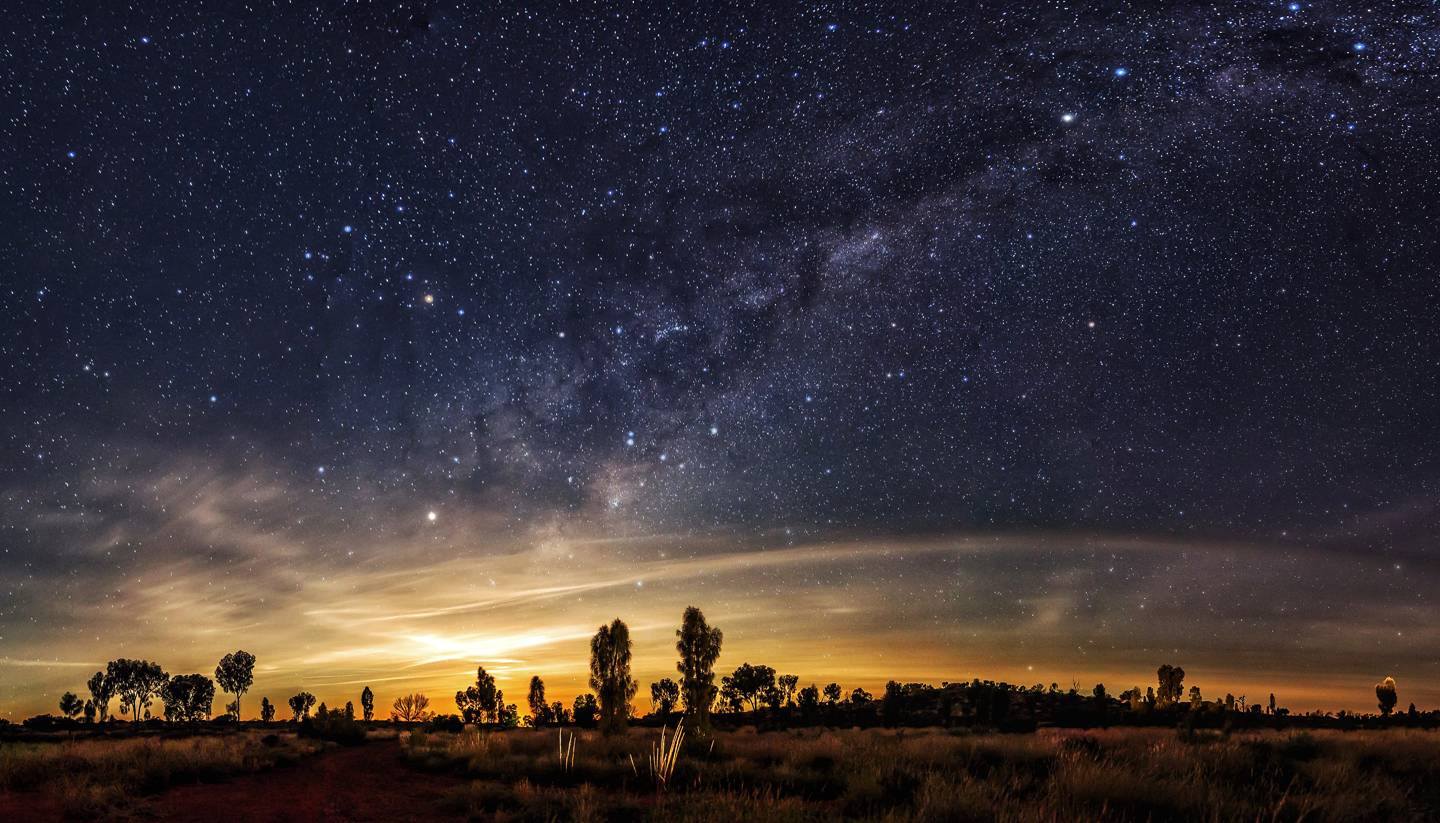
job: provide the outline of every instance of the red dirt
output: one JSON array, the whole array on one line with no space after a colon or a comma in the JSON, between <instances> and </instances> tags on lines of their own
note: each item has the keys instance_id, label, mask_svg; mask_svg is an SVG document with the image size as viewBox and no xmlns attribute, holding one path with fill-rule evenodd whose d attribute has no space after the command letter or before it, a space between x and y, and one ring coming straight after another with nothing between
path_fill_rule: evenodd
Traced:
<instances>
[{"instance_id":1,"label":"red dirt","mask_svg":"<svg viewBox=\"0 0 1440 823\"><path fill-rule=\"evenodd\" d=\"M290 766L238 777L224 782L175 787L142 802L141 816L162 821L252 821L256 823L279 823L293 821L417 821L463 819L463 815L443 812L437 804L443 793L463 782L459 777L430 774L409 768L401 762L396 741L374 741L357 747L343 748L305 758ZM0 792L0 821L62 821L60 803L41 794Z\"/></svg>"}]
</instances>

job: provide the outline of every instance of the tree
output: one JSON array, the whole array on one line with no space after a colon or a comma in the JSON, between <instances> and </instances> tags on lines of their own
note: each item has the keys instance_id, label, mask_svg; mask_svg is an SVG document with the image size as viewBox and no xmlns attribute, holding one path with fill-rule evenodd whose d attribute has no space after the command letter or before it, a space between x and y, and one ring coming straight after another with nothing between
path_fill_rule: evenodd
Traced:
<instances>
[{"instance_id":1,"label":"tree","mask_svg":"<svg viewBox=\"0 0 1440 823\"><path fill-rule=\"evenodd\" d=\"M1104 705L1107 700L1107 694L1106 689L1103 683L1097 683L1092 692L1094 698L1097 703Z\"/></svg>"},{"instance_id":2,"label":"tree","mask_svg":"<svg viewBox=\"0 0 1440 823\"><path fill-rule=\"evenodd\" d=\"M235 695L235 708L234 717L237 722L240 718L240 702L243 695L253 683L253 671L256 659L253 655L243 650L239 650L233 653L227 654L219 661L215 671L215 681L224 691Z\"/></svg>"},{"instance_id":3,"label":"tree","mask_svg":"<svg viewBox=\"0 0 1440 823\"><path fill-rule=\"evenodd\" d=\"M497 689L494 678L482 666L477 668L477 679L476 684L456 693L455 701L465 723L496 722L503 705L501 692Z\"/></svg>"},{"instance_id":4,"label":"tree","mask_svg":"<svg viewBox=\"0 0 1440 823\"><path fill-rule=\"evenodd\" d=\"M798 686L799 676L786 674L777 677L777 685L783 696L784 705L789 706L794 704L794 699Z\"/></svg>"},{"instance_id":5,"label":"tree","mask_svg":"<svg viewBox=\"0 0 1440 823\"><path fill-rule=\"evenodd\" d=\"M186 675L177 675L170 679L161 689L161 697L165 705L165 715L168 720L184 722L208 719L211 714L215 691L215 684L211 679L197 673Z\"/></svg>"},{"instance_id":6,"label":"tree","mask_svg":"<svg viewBox=\"0 0 1440 823\"><path fill-rule=\"evenodd\" d=\"M1189 698L1192 709L1197 709L1201 707L1203 701L1201 691L1198 686L1191 686L1189 693Z\"/></svg>"},{"instance_id":7,"label":"tree","mask_svg":"<svg viewBox=\"0 0 1440 823\"><path fill-rule=\"evenodd\" d=\"M1276 714L1276 698L1274 693L1270 693L1268 703L1268 713L1272 715Z\"/></svg>"},{"instance_id":8,"label":"tree","mask_svg":"<svg viewBox=\"0 0 1440 823\"><path fill-rule=\"evenodd\" d=\"M353 701L347 701L344 708L344 716L346 720L351 721L355 720L355 714Z\"/></svg>"},{"instance_id":9,"label":"tree","mask_svg":"<svg viewBox=\"0 0 1440 823\"><path fill-rule=\"evenodd\" d=\"M293 720L297 722L303 718L308 718L311 708L315 705L316 699L314 695L305 691L303 691L289 698L288 704L293 714Z\"/></svg>"},{"instance_id":10,"label":"tree","mask_svg":"<svg viewBox=\"0 0 1440 823\"><path fill-rule=\"evenodd\" d=\"M424 694L416 693L397 697L392 705L392 719L404 722L419 722L429 719L430 715L428 711L429 700Z\"/></svg>"},{"instance_id":11,"label":"tree","mask_svg":"<svg viewBox=\"0 0 1440 823\"><path fill-rule=\"evenodd\" d=\"M150 661L123 659L108 662L106 675L114 685L116 694L120 697L122 712L131 714L132 720L138 723L142 711L149 707L153 699L168 680L168 676L159 665Z\"/></svg>"},{"instance_id":12,"label":"tree","mask_svg":"<svg viewBox=\"0 0 1440 823\"><path fill-rule=\"evenodd\" d=\"M363 719L368 722L373 720L374 714L374 696L372 691L368 685L363 690L361 696L361 703L363 714Z\"/></svg>"},{"instance_id":13,"label":"tree","mask_svg":"<svg viewBox=\"0 0 1440 823\"><path fill-rule=\"evenodd\" d=\"M656 713L666 717L673 712L679 701L680 693L680 686L672 679L667 677L651 684L650 690L652 706Z\"/></svg>"},{"instance_id":14,"label":"tree","mask_svg":"<svg viewBox=\"0 0 1440 823\"><path fill-rule=\"evenodd\" d=\"M757 710L769 691L776 688L775 670L768 666L753 666L747 662L738 667L732 675L722 679L722 686L729 685L741 699L749 703L752 711Z\"/></svg>"},{"instance_id":15,"label":"tree","mask_svg":"<svg viewBox=\"0 0 1440 823\"><path fill-rule=\"evenodd\" d=\"M84 708L84 704L78 696L72 692L66 691L59 700L58 706L63 716L67 718L74 719L78 717L82 712Z\"/></svg>"},{"instance_id":16,"label":"tree","mask_svg":"<svg viewBox=\"0 0 1440 823\"><path fill-rule=\"evenodd\" d=\"M262 722L269 723L273 721L275 711L275 707L268 699L268 697L262 697L261 712L260 718Z\"/></svg>"},{"instance_id":17,"label":"tree","mask_svg":"<svg viewBox=\"0 0 1440 823\"><path fill-rule=\"evenodd\" d=\"M1164 664L1157 669L1158 688L1156 694L1156 700L1159 707L1164 708L1177 703L1183 695L1183 679L1185 674L1182 668Z\"/></svg>"},{"instance_id":18,"label":"tree","mask_svg":"<svg viewBox=\"0 0 1440 823\"><path fill-rule=\"evenodd\" d=\"M700 610L692 606L685 609L681 627L676 633L677 638L676 649L680 656L676 668L681 677L680 688L685 710L685 724L692 734L708 734L710 708L716 697L713 667L720 653L723 637L721 630L709 626Z\"/></svg>"},{"instance_id":19,"label":"tree","mask_svg":"<svg viewBox=\"0 0 1440 823\"><path fill-rule=\"evenodd\" d=\"M832 706L838 703L842 696L842 691L841 686L837 683L832 682L826 685L823 690L823 694L828 704Z\"/></svg>"},{"instance_id":20,"label":"tree","mask_svg":"<svg viewBox=\"0 0 1440 823\"><path fill-rule=\"evenodd\" d=\"M609 626L602 625L592 639L591 673L589 683L598 695L601 728L604 734L609 735L624 732L627 726L630 709L629 701L636 693L638 686L630 674L631 642L627 625L617 617Z\"/></svg>"},{"instance_id":21,"label":"tree","mask_svg":"<svg viewBox=\"0 0 1440 823\"><path fill-rule=\"evenodd\" d=\"M93 700L86 700L84 703L83 711L85 722L88 724L94 723L96 715L96 707Z\"/></svg>"},{"instance_id":22,"label":"tree","mask_svg":"<svg viewBox=\"0 0 1440 823\"><path fill-rule=\"evenodd\" d=\"M599 709L595 696L589 693L584 693L576 697L573 702L573 719L576 725L588 727L594 725Z\"/></svg>"},{"instance_id":23,"label":"tree","mask_svg":"<svg viewBox=\"0 0 1440 823\"><path fill-rule=\"evenodd\" d=\"M863 688L857 687L852 692L850 696L850 702L857 707L862 707L872 702L873 696Z\"/></svg>"},{"instance_id":24,"label":"tree","mask_svg":"<svg viewBox=\"0 0 1440 823\"><path fill-rule=\"evenodd\" d=\"M820 692L814 684L800 690L798 704L801 712L803 716L810 717L814 715L818 709Z\"/></svg>"},{"instance_id":25,"label":"tree","mask_svg":"<svg viewBox=\"0 0 1440 823\"><path fill-rule=\"evenodd\" d=\"M546 699L544 681L537 675L531 677L527 697L527 703L530 710L532 726L540 726L549 722L550 708Z\"/></svg>"},{"instance_id":26,"label":"tree","mask_svg":"<svg viewBox=\"0 0 1440 823\"><path fill-rule=\"evenodd\" d=\"M100 723L108 720L109 704L115 693L114 683L103 671L96 671L87 682L87 687L91 695L91 699L98 711Z\"/></svg>"},{"instance_id":27,"label":"tree","mask_svg":"<svg viewBox=\"0 0 1440 823\"><path fill-rule=\"evenodd\" d=\"M1389 716L1397 704L1398 700L1396 688L1396 681L1388 675L1383 681L1376 685L1375 690L1379 709L1383 716Z\"/></svg>"}]
</instances>

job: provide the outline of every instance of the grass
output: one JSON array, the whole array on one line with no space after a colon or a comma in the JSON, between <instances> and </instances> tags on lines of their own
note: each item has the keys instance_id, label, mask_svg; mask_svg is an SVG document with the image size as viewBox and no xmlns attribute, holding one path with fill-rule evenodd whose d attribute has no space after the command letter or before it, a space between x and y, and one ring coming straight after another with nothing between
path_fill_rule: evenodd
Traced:
<instances>
[{"instance_id":1,"label":"grass","mask_svg":"<svg viewBox=\"0 0 1440 823\"><path fill-rule=\"evenodd\" d=\"M67 817L113 817L132 808L137 797L162 791L172 785L213 781L238 774L262 770L293 761L320 748L322 744L296 739L294 735L268 736L259 732L177 738L163 737L98 738L42 743L0 743L0 789L15 791L40 791L58 798Z\"/></svg>"},{"instance_id":2,"label":"grass","mask_svg":"<svg viewBox=\"0 0 1440 823\"><path fill-rule=\"evenodd\" d=\"M1440 733L1404 730L1290 733L1267 731L1188 738L1168 729L1046 730L1028 735L965 734L934 730L802 730L758 734L744 729L684 747L662 792L645 766L659 742L659 730L632 729L628 736L608 739L580 731L572 767L564 768L556 730L412 734L401 739L405 758L416 767L464 774L472 779L445 800L455 814L522 820L583 820L652 819L693 821L854 819L895 821L1190 820L1419 820L1440 817Z\"/></svg>"}]
</instances>

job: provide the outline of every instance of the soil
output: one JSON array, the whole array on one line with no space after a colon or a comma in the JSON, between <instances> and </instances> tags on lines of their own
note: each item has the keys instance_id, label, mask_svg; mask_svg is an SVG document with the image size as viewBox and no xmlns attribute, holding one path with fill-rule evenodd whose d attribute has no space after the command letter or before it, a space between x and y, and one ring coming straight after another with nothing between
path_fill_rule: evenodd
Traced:
<instances>
[{"instance_id":1,"label":"soil","mask_svg":"<svg viewBox=\"0 0 1440 823\"><path fill-rule=\"evenodd\" d=\"M136 810L138 818L162 821L285 823L292 821L419 821L463 819L462 815L444 811L438 804L444 793L463 782L459 777L431 774L408 768L401 760L397 741L373 741L357 747L340 748L302 759L293 765L215 783L179 786L143 800ZM41 793L0 793L0 821L63 821L60 803Z\"/></svg>"}]
</instances>

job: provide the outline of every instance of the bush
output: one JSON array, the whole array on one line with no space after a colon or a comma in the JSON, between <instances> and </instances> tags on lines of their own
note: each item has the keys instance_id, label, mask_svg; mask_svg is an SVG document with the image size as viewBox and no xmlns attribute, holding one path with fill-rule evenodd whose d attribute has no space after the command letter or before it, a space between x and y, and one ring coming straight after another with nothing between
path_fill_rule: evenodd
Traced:
<instances>
[{"instance_id":1,"label":"bush","mask_svg":"<svg viewBox=\"0 0 1440 823\"><path fill-rule=\"evenodd\" d=\"M423 726L423 730L427 732L448 732L457 733L463 731L465 725L461 718L453 714L451 715L438 715L431 719Z\"/></svg>"},{"instance_id":2,"label":"bush","mask_svg":"<svg viewBox=\"0 0 1440 823\"><path fill-rule=\"evenodd\" d=\"M302 720L298 730L299 736L334 742L349 746L363 743L367 733L360 723L346 716L342 710L334 709L319 713L313 717Z\"/></svg>"}]
</instances>

